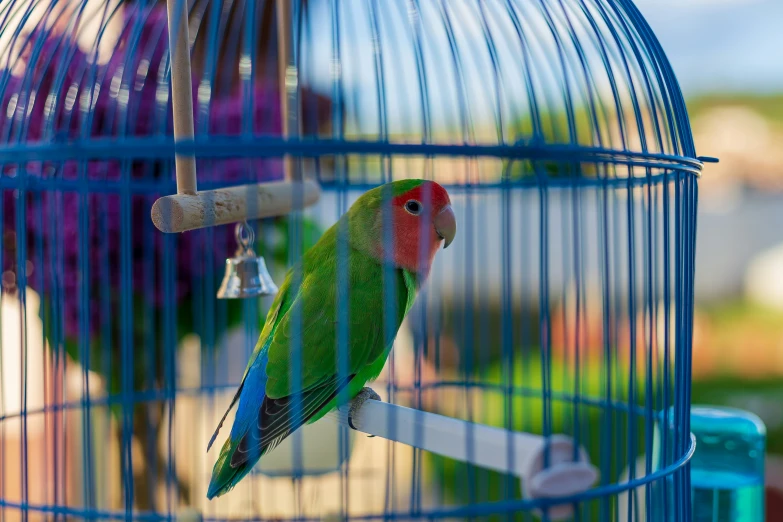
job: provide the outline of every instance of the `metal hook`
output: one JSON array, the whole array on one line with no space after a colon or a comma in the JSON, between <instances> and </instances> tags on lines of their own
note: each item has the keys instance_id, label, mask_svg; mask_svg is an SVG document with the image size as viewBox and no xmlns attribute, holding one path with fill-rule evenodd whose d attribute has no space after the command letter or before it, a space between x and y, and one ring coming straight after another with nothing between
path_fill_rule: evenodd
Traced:
<instances>
[{"instance_id":1,"label":"metal hook","mask_svg":"<svg viewBox=\"0 0 783 522\"><path fill-rule=\"evenodd\" d=\"M249 255L253 254L253 246L255 238L254 230L245 220L236 224L235 229L235 238L240 248L241 252Z\"/></svg>"}]
</instances>

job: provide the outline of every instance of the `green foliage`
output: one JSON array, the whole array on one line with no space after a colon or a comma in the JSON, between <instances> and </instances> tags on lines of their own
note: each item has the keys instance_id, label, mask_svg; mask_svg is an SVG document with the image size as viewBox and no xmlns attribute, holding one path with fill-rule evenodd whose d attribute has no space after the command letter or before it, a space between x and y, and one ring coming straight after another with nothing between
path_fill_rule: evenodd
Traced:
<instances>
[{"instance_id":1,"label":"green foliage","mask_svg":"<svg viewBox=\"0 0 783 522\"><path fill-rule=\"evenodd\" d=\"M748 300L739 299L706 303L699 306L699 311L703 313L720 328L731 329L748 324L753 328L771 329L783 333L783 311Z\"/></svg>"},{"instance_id":2,"label":"green foliage","mask_svg":"<svg viewBox=\"0 0 783 522\"><path fill-rule=\"evenodd\" d=\"M780 418L780 405L783 401L783 390L780 379L775 377L750 380L746 378L728 375L694 381L692 387L692 405L700 405L729 406L757 413L765 423L767 430L767 453L783 455L783 423Z\"/></svg>"},{"instance_id":3,"label":"green foliage","mask_svg":"<svg viewBox=\"0 0 783 522\"><path fill-rule=\"evenodd\" d=\"M291 219L287 216L272 220L271 225L274 232L283 240L276 242L271 242L267 244L262 240L257 240L256 252L267 260L268 268L272 271L284 273L288 269L289 263L289 258L292 248L289 231L291 226ZM297 226L301 226L299 232L302 241L299 256L315 244L324 232L316 221L308 218L302 218Z\"/></svg>"},{"instance_id":4,"label":"green foliage","mask_svg":"<svg viewBox=\"0 0 783 522\"><path fill-rule=\"evenodd\" d=\"M783 94L728 94L716 94L696 97L686 100L686 104L690 117L694 118L699 116L711 109L720 106L743 106L756 112L769 121L779 123L783 123Z\"/></svg>"},{"instance_id":5,"label":"green foliage","mask_svg":"<svg viewBox=\"0 0 783 522\"><path fill-rule=\"evenodd\" d=\"M435 343L430 343L425 356L441 370L480 373L502 361L504 333L511 326L514 344L521 345L515 348L517 354L530 352L540 339L540 315L537 308L515 304L509 316L513 322L513 326L504 323L503 310L497 303L484 304L477 301L471 304L454 301L443 301L442 306L442 321L439 325L439 333L443 338L453 340L453 344L441 343L436 352Z\"/></svg>"},{"instance_id":6,"label":"green foliage","mask_svg":"<svg viewBox=\"0 0 783 522\"><path fill-rule=\"evenodd\" d=\"M783 311L744 299L732 299L724 301L704 303L696 309L708 325L710 357L716 360L719 370L705 377L695 378L692 384L692 404L704 404L735 407L756 413L767 424L767 452L773 454L783 454L783 419L779 418L780 406L783 401L783 387L779 376L781 342L783 342ZM739 359L743 361L742 369L735 363ZM748 373L744 370L756 371L760 373ZM783 105L783 95L780 100Z\"/></svg>"},{"instance_id":7,"label":"green foliage","mask_svg":"<svg viewBox=\"0 0 783 522\"><path fill-rule=\"evenodd\" d=\"M540 122L539 128L535 130L529 115L515 122L513 133L526 144L533 145L537 143L551 145L577 145L587 147L596 146L594 129L597 123L592 121L588 111L583 107L573 108L573 114L569 116L566 111L544 111L539 114ZM565 161L550 158L535 161L529 160L503 161L503 173L512 181L520 181L530 178L545 177L555 179L565 179L579 177L594 177L597 173L595 165L570 161ZM604 124L597 122L598 128L605 134L606 129Z\"/></svg>"}]
</instances>

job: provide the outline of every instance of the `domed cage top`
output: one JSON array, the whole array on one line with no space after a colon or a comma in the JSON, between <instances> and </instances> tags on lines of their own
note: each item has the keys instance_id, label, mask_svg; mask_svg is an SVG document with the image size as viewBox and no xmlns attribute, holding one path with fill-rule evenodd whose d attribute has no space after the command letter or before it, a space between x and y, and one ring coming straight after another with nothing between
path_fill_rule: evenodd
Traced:
<instances>
[{"instance_id":1,"label":"domed cage top","mask_svg":"<svg viewBox=\"0 0 783 522\"><path fill-rule=\"evenodd\" d=\"M696 156L685 105L674 74L653 32L630 0L316 0L290 1L200 0L10 0L0 5L0 212L3 220L0 376L0 514L11 519L29 517L164 520L188 515L210 520L457 519L687 521L691 516L688 461L694 449L689 424L697 185L704 158ZM406 177L435 181L447 190L458 222L454 244L436 254L427 280L397 333L389 277L397 268L386 262L377 290L385 302L374 328L395 341L388 363L374 385L384 404L364 404L360 431L381 436L368 439L346 425L344 408L286 437L229 493L208 501L210 477L233 413L209 453L203 451L233 396L274 299L217 299L227 257L237 256L234 222L255 229L254 255L263 256L278 287L292 265L293 287L301 283L301 257L365 190ZM336 295L334 341L338 361L351 342L347 337L350 243L341 231L334 258ZM598 478L588 488L570 485L554 472L570 462L591 466ZM291 338L293 373L304 364L301 330Z\"/></svg>"}]
</instances>

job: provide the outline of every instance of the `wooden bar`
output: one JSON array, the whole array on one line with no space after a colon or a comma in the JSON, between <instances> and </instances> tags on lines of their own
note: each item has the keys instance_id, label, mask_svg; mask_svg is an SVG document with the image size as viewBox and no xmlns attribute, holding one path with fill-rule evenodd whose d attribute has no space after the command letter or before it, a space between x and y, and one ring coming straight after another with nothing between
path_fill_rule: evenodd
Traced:
<instances>
[{"instance_id":1,"label":"wooden bar","mask_svg":"<svg viewBox=\"0 0 783 522\"><path fill-rule=\"evenodd\" d=\"M192 84L188 29L188 13L187 0L168 0L167 5L169 40L171 59L171 69L173 126L175 143L183 139L194 139L194 116L192 94ZM196 162L194 156L176 155L175 161L177 186L177 194L192 195L197 194Z\"/></svg>"},{"instance_id":2,"label":"wooden bar","mask_svg":"<svg viewBox=\"0 0 783 522\"><path fill-rule=\"evenodd\" d=\"M192 195L182 194L160 197L152 206L151 214L153 222L160 231L167 233L175 233L202 228L239 222L247 220L285 215L296 209L295 196L305 206L309 206L317 202L320 196L320 186L314 179L301 182L279 181L222 188L208 191L202 191Z\"/></svg>"},{"instance_id":3,"label":"wooden bar","mask_svg":"<svg viewBox=\"0 0 783 522\"><path fill-rule=\"evenodd\" d=\"M292 36L291 0L277 0L276 7L278 42L278 76L280 96L282 125L282 136L286 138L298 135L300 130L298 123L299 101L298 70L296 66L292 50L293 43ZM284 158L285 178L293 181L296 171L294 163L295 159L289 155Z\"/></svg>"}]
</instances>

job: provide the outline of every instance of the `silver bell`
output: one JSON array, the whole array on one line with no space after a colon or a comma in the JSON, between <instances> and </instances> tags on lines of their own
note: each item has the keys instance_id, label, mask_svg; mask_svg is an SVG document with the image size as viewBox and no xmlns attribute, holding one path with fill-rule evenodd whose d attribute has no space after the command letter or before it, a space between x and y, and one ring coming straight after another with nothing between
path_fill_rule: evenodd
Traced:
<instances>
[{"instance_id":1,"label":"silver bell","mask_svg":"<svg viewBox=\"0 0 783 522\"><path fill-rule=\"evenodd\" d=\"M244 298L276 294L278 290L268 271L263 257L257 256L253 250L254 236L253 229L245 222L237 223L235 230L235 236L239 246L234 257L226 259L226 271L221 285L217 293L218 299Z\"/></svg>"}]
</instances>

